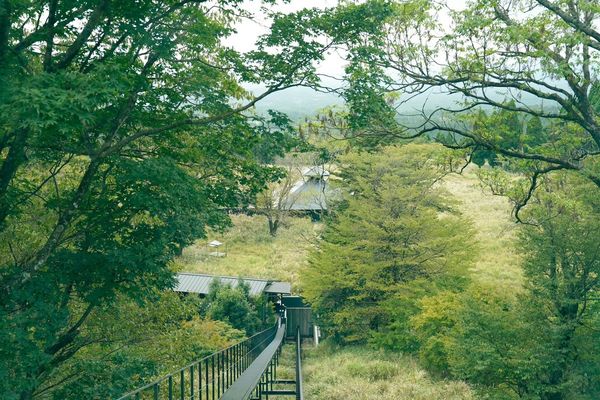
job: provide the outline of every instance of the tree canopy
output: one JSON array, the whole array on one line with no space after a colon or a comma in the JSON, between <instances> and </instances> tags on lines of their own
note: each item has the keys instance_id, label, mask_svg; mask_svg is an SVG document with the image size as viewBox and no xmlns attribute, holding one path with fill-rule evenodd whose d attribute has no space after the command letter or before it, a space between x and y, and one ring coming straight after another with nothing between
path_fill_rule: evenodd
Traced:
<instances>
[{"instance_id":1,"label":"tree canopy","mask_svg":"<svg viewBox=\"0 0 600 400\"><path fill-rule=\"evenodd\" d=\"M310 259L310 266L303 276L304 292L328 329L342 342L380 341L390 347L403 348L398 342L407 339L395 330L403 328L405 321L414 309L414 299L439 287L460 287L472 253L469 225L452 206L451 202L435 184L444 174L444 156L436 145L408 145L388 148L378 154L355 153L343 158L344 171L343 175L347 193L342 204L326 227L318 247Z\"/></svg>"},{"instance_id":2,"label":"tree canopy","mask_svg":"<svg viewBox=\"0 0 600 400\"><path fill-rule=\"evenodd\" d=\"M273 13L271 31L259 38L255 50L243 53L223 44L239 18L252 17L239 1L185 0L181 1L53 0L44 1L2 0L0 4L0 331L9 352L3 354L0 366L18 384L1 390L9 398L30 399L61 365L89 345L80 335L90 317L121 295L141 301L157 288L169 288L173 283L169 262L184 246L205 235L206 228L221 229L229 225L226 209L246 207L260 190L280 175L277 169L263 163L293 146L288 118L278 113L258 116L250 109L265 96L288 87L316 83L315 65L331 47L375 27L356 18L348 25L343 16L358 12L369 13L370 6L354 6L337 10L303 10L288 15ZM263 85L263 93L251 94L243 84ZM339 35L319 37L333 26L339 29Z\"/></svg>"},{"instance_id":3,"label":"tree canopy","mask_svg":"<svg viewBox=\"0 0 600 400\"><path fill-rule=\"evenodd\" d=\"M381 137L413 138L424 135L434 136L448 147L470 149L479 158L484 150L524 161L533 189L539 184L538 176L561 169L576 171L599 185L598 155L600 150L600 127L598 123L598 83L596 73L600 34L597 30L600 9L596 1L564 0L479 0L467 1L465 8L433 0L389 1L390 12L380 16L385 28L365 38L363 42L349 46L347 76L349 84L345 97L349 105L349 121L354 124L357 132L366 131ZM504 111L523 121L540 119L544 140L527 146L519 145L530 136L521 124L512 134L517 142L494 130L494 113ZM421 99L425 103L414 118L396 119L396 108L405 104L409 110L412 98ZM428 96L448 96L448 106L428 105ZM383 99L391 92L401 93L400 101L386 103Z\"/></svg>"}]
</instances>

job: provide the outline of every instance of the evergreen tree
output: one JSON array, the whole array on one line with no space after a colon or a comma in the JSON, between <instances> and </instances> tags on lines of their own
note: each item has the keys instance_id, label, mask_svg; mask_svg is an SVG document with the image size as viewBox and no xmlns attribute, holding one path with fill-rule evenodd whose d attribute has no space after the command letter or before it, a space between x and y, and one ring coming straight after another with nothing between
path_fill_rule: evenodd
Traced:
<instances>
[{"instance_id":1,"label":"evergreen tree","mask_svg":"<svg viewBox=\"0 0 600 400\"><path fill-rule=\"evenodd\" d=\"M342 342L363 342L374 340L382 345L396 347L406 345L396 343L399 329L406 329L406 316L412 312L417 298L437 287L455 287L463 281L463 273L469 265L472 253L470 224L461 217L436 183L445 172L440 167L443 157L439 147L430 145L408 145L386 148L377 153L354 153L342 158L344 184L349 188L345 199L326 226L317 250L310 257L310 266L304 275L304 292L320 316L325 327Z\"/></svg>"}]
</instances>

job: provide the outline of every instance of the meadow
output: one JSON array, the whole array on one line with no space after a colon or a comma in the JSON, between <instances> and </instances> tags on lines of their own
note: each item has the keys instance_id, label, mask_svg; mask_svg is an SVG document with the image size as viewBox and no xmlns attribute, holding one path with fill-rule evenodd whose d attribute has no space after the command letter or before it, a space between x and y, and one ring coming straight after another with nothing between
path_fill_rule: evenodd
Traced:
<instances>
[{"instance_id":1,"label":"meadow","mask_svg":"<svg viewBox=\"0 0 600 400\"><path fill-rule=\"evenodd\" d=\"M511 206L506 197L492 195L489 191L482 187L479 179L476 175L477 167L472 164L462 175L452 174L445 177L442 185L458 202L458 208L471 222L475 230L475 237L478 254L475 264L471 270L470 277L480 284L496 286L500 290L512 291L522 283L522 271L520 265L521 260L515 245L519 228L511 215Z\"/></svg>"},{"instance_id":2,"label":"meadow","mask_svg":"<svg viewBox=\"0 0 600 400\"><path fill-rule=\"evenodd\" d=\"M311 222L310 218L290 217L275 237L271 236L268 231L266 218L261 215L232 215L233 227L223 233L211 232L206 240L199 241L194 245L184 249L183 254L176 262L178 269L184 271L220 275L269 279L286 281L293 284L294 289L298 289L298 277L306 262L307 255L310 248L316 240L320 227L320 223ZM216 239L223 243L219 251L227 254L223 257L217 257L211 256L207 243Z\"/></svg>"},{"instance_id":3,"label":"meadow","mask_svg":"<svg viewBox=\"0 0 600 400\"><path fill-rule=\"evenodd\" d=\"M305 396L307 400L367 400L372 399L391 400L416 399L431 400L474 399L475 395L466 383L458 381L447 381L430 376L413 357L362 347L337 347L325 340L317 349L307 343L304 351L305 357L304 366ZM307 254L317 239L322 225L307 218L290 217L275 237L269 235L266 219L262 216L232 215L233 227L223 233L212 232L207 239L185 249L182 256L177 260L178 268L191 272L286 280L292 282L295 292L301 292L298 282L298 278L307 262ZM513 250L518 228L510 216L511 206L505 198L491 195L481 187L474 168L470 168L462 175L448 175L441 184L457 202L458 209L471 220L474 227L478 253L477 261L470 271L471 278L478 284L494 286L498 291L511 292L517 289L522 281L519 255ZM221 247L226 256L222 257L209 256L207 242L217 239L223 243Z\"/></svg>"},{"instance_id":4,"label":"meadow","mask_svg":"<svg viewBox=\"0 0 600 400\"><path fill-rule=\"evenodd\" d=\"M433 378L419 366L416 360L412 357L360 347L337 347L325 342L316 349L307 345L304 353L306 357L303 366L305 385L305 399L310 400L465 400L476 399L468 385L459 381L447 381Z\"/></svg>"}]
</instances>

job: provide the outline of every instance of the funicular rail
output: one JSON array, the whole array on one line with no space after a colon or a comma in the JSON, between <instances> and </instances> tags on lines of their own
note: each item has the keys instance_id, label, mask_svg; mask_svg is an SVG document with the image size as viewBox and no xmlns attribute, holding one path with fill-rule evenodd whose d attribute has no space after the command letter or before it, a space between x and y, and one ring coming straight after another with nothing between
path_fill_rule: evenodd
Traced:
<instances>
[{"instance_id":1,"label":"funicular rail","mask_svg":"<svg viewBox=\"0 0 600 400\"><path fill-rule=\"evenodd\" d=\"M295 345L295 372L296 370L295 380L282 380L277 378L277 368L282 347L284 343L286 334L286 325L282 324L277 333L272 343L263 351L240 377L223 395L222 400L267 400L272 396L294 396L296 400L303 400L302 375L302 367L301 363L302 355L301 351L302 339L299 326L297 327ZM294 390L273 388L281 385L293 385Z\"/></svg>"},{"instance_id":2,"label":"funicular rail","mask_svg":"<svg viewBox=\"0 0 600 400\"><path fill-rule=\"evenodd\" d=\"M148 399L157 400L213 400L220 399L227 390L255 361L273 342L281 332L280 322L278 324L255 335L243 341L194 362L149 384L122 396L117 400L144 400Z\"/></svg>"},{"instance_id":3,"label":"funicular rail","mask_svg":"<svg viewBox=\"0 0 600 400\"><path fill-rule=\"evenodd\" d=\"M296 336L296 400L304 400L303 391L302 364L302 340L300 330L298 326Z\"/></svg>"},{"instance_id":4,"label":"funicular rail","mask_svg":"<svg viewBox=\"0 0 600 400\"><path fill-rule=\"evenodd\" d=\"M281 323L277 330L273 340L264 350L248 367L223 395L221 400L236 400L263 399L263 396L268 399L269 394L273 389L273 385L276 381L277 367L281 350L285 337L285 323Z\"/></svg>"}]
</instances>

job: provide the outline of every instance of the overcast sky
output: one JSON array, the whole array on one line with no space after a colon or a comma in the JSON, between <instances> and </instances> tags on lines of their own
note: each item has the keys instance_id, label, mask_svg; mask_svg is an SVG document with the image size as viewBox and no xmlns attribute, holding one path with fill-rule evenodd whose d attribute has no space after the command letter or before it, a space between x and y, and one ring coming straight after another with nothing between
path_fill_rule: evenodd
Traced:
<instances>
[{"instance_id":1,"label":"overcast sky","mask_svg":"<svg viewBox=\"0 0 600 400\"><path fill-rule=\"evenodd\" d=\"M311 115L318 109L328 104L339 103L339 99L335 95L318 93L306 88L296 88L293 96L283 92L276 93L261 101L257 107L267 109L271 108L294 114L301 110L308 110L306 114ZM245 18L240 20L236 27L237 33L226 39L225 44L243 52L252 50L259 35L268 33L270 23L264 10L262 10L263 4L261 0L246 0L243 7L253 14L254 18ZM269 6L268 10L289 13L305 8L325 8L334 7L338 4L338 0L292 0L288 3ZM426 103L432 106L447 106L449 101L454 101L446 95L437 95L439 89L413 99L403 107L411 111L420 109ZM318 73L336 77L342 77L344 72L344 59L332 52L325 59L317 68ZM443 2L444 6L454 10L463 9L467 0L438 0ZM450 17L448 11L441 13L440 20L444 26L450 26ZM247 88L258 93L262 92L262 86L249 85ZM332 80L325 79L326 84L337 86Z\"/></svg>"},{"instance_id":2,"label":"overcast sky","mask_svg":"<svg viewBox=\"0 0 600 400\"><path fill-rule=\"evenodd\" d=\"M265 12L261 10L263 6L262 2L258 0L245 0L244 8L254 14L254 18L250 19L246 18L240 20L236 27L237 33L226 40L226 44L244 52L254 49L254 44L259 36L268 32L270 22L266 16ZM287 13L297 11L303 8L322 8L334 7L338 4L338 0L292 0L288 3L269 6L270 10ZM344 66L342 59L334 54L330 54L318 68L318 72L329 75L338 77L342 75ZM454 10L463 8L466 0L444 0L445 6ZM442 22L447 19L449 25L450 19L448 13L442 13L441 18Z\"/></svg>"}]
</instances>

